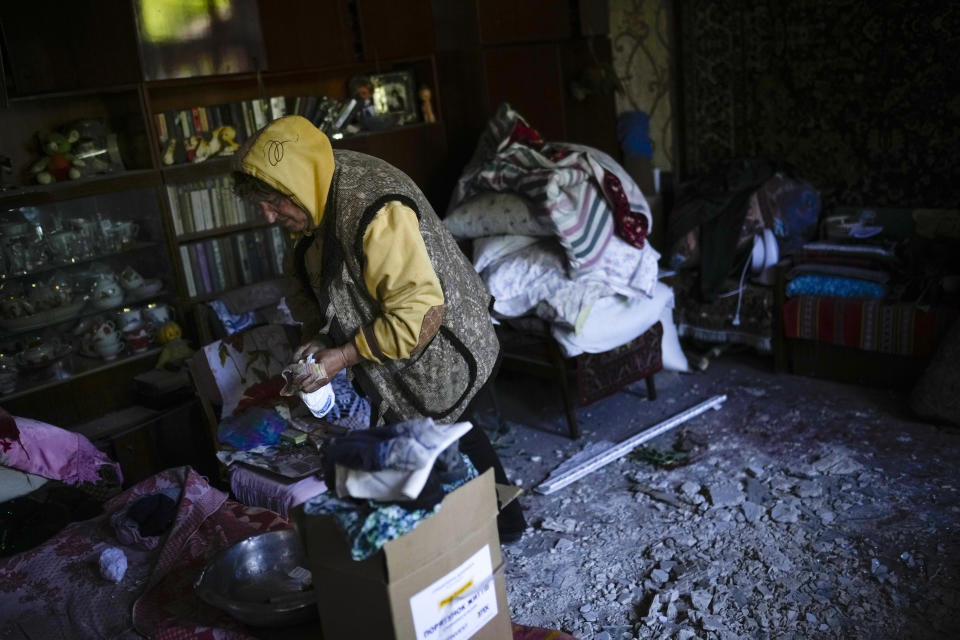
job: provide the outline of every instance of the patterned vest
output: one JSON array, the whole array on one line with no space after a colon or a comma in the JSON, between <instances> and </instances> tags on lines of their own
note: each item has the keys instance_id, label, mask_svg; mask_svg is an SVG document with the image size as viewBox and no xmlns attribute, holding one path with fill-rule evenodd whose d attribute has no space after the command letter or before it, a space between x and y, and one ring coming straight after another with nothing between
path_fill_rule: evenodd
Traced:
<instances>
[{"instance_id":1,"label":"patterned vest","mask_svg":"<svg viewBox=\"0 0 960 640\"><path fill-rule=\"evenodd\" d=\"M305 290L312 290L329 327L329 334L338 345L350 341L357 331L380 315L379 303L368 295L363 277L363 234L375 215L388 201L398 200L417 213L421 235L444 294L444 318L438 333L424 349L403 360L387 360L381 364L364 361L352 368L352 373L374 406L375 420L392 422L423 416L447 423L456 420L491 374L499 354L499 344L489 316L490 294L416 185L402 172L380 159L353 151L334 151L336 166L319 233L322 237L322 276L308 273L303 257L314 237L303 238L296 249L295 263Z\"/></svg>"}]
</instances>

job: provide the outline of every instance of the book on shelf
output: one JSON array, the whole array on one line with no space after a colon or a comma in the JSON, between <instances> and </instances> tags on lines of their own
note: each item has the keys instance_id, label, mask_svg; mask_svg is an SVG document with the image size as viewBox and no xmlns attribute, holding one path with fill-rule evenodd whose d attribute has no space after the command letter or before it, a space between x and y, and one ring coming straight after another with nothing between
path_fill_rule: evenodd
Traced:
<instances>
[{"instance_id":1,"label":"book on shelf","mask_svg":"<svg viewBox=\"0 0 960 640\"><path fill-rule=\"evenodd\" d=\"M188 295L191 298L197 296L197 288L191 258L190 260L189 250L186 245L180 245L179 250L180 258Z\"/></svg>"},{"instance_id":2,"label":"book on shelf","mask_svg":"<svg viewBox=\"0 0 960 640\"><path fill-rule=\"evenodd\" d=\"M211 257L211 261L213 265L213 275L216 282L216 291L226 290L228 286L223 258L217 238L205 241L205 247Z\"/></svg>"},{"instance_id":3,"label":"book on shelf","mask_svg":"<svg viewBox=\"0 0 960 640\"><path fill-rule=\"evenodd\" d=\"M253 282L253 274L249 262L249 256L247 252L246 243L243 234L234 234L230 239L234 246L238 266L243 284L249 284Z\"/></svg>"},{"instance_id":4,"label":"book on shelf","mask_svg":"<svg viewBox=\"0 0 960 640\"><path fill-rule=\"evenodd\" d=\"M243 284L237 271L235 258L232 243L229 236L217 239L223 258L223 265L226 276L228 288L233 288Z\"/></svg>"},{"instance_id":5,"label":"book on shelf","mask_svg":"<svg viewBox=\"0 0 960 640\"><path fill-rule=\"evenodd\" d=\"M167 190L174 230L177 236L245 224L256 221L260 218L253 207L245 203L233 193L232 180L229 176L221 176L203 181L168 185Z\"/></svg>"},{"instance_id":6,"label":"book on shelf","mask_svg":"<svg viewBox=\"0 0 960 640\"><path fill-rule=\"evenodd\" d=\"M282 231L277 227L269 227L227 234L222 236L179 245L179 254L189 296L206 295L238 287L281 275L283 271L283 258L287 243Z\"/></svg>"},{"instance_id":7,"label":"book on shelf","mask_svg":"<svg viewBox=\"0 0 960 640\"><path fill-rule=\"evenodd\" d=\"M154 124L163 165L170 165L201 161L213 157L232 154L240 144L271 121L287 115L301 115L320 127L329 135L342 129L356 105L350 99L340 100L328 96L307 95L303 96L274 96L218 105L197 106L155 114Z\"/></svg>"},{"instance_id":8,"label":"book on shelf","mask_svg":"<svg viewBox=\"0 0 960 640\"><path fill-rule=\"evenodd\" d=\"M196 242L191 245L191 249L195 257L196 263L198 267L201 278L197 281L202 294L208 294L214 292L214 285L206 255L201 242Z\"/></svg>"}]
</instances>

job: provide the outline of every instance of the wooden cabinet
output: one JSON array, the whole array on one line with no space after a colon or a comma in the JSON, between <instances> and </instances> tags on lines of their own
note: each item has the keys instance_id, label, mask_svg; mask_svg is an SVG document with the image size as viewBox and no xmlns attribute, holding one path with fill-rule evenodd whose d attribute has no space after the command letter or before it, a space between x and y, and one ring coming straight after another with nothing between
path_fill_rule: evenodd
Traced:
<instances>
[{"instance_id":1,"label":"wooden cabinet","mask_svg":"<svg viewBox=\"0 0 960 640\"><path fill-rule=\"evenodd\" d=\"M595 147L619 159L620 154L615 132L616 109L612 89L585 96L577 95L572 89L574 83L583 81L584 74L593 73L611 61L611 44L603 29L606 12L606 2L587 5L586 1L575 3L546 0L511 2L504 0L471 0L462 2L434 2L434 12L441 105L447 132L450 166L444 187L449 194L460 171L471 155L485 124L502 102L509 102L548 140L573 142Z\"/></svg>"},{"instance_id":2,"label":"wooden cabinet","mask_svg":"<svg viewBox=\"0 0 960 640\"><path fill-rule=\"evenodd\" d=\"M572 37L572 22L571 3L555 0L524 0L520 2L513 0L477 0L477 8L480 40L484 44L495 44L563 40Z\"/></svg>"},{"instance_id":3,"label":"wooden cabinet","mask_svg":"<svg viewBox=\"0 0 960 640\"><path fill-rule=\"evenodd\" d=\"M130 0L74 0L54 4L42 2L0 2L0 23L2 27L3 48L9 57L8 64L13 76L7 94L26 95L57 91L68 91L136 83L140 76L132 7Z\"/></svg>"},{"instance_id":4,"label":"wooden cabinet","mask_svg":"<svg viewBox=\"0 0 960 640\"><path fill-rule=\"evenodd\" d=\"M169 304L178 320L193 318L192 306L212 299L231 287L276 276L283 247L269 244L262 271L244 277L231 267L230 251L240 239L253 238L254 245L282 238L279 228L269 227L254 214L223 209L231 197L228 158L168 164L164 156L162 114L187 111L195 115L218 106L296 96L325 96L342 101L348 97L348 83L353 76L400 71L412 73L414 84L432 87L438 123L417 122L333 140L334 147L352 149L382 157L410 175L439 210L446 204L447 133L441 116L431 3L426 0L404 3L375 0L273 0L258 4L267 67L252 72L146 81L141 75L133 5L130 0L81 1L52 12L48 6L4 3L0 8L5 74L0 99L0 155L9 158L14 171L1 182L17 188L0 190L0 224L33 215L46 235L29 241L50 242L49 234L93 220L98 230L128 222L137 224L136 242L84 252L55 248L26 268L13 268L0 248L0 297L30 297L24 288L64 275L77 278L76 313L51 318L49 323L0 326L0 354L9 354L16 364L34 340L55 341L72 349L55 367L26 372L21 366L14 384L0 390L0 404L12 411L66 427L130 405L137 399L131 378L155 365L159 346L105 360L82 352L83 321L121 321L118 312L126 306L139 309L151 303ZM56 130L79 120L98 120L113 135L118 164L114 171L43 185L37 184L28 168L40 157L35 132ZM118 273L128 267L161 284L148 298L132 297L103 308L92 306L91 283L99 268ZM128 466L148 468L164 461L141 433L116 445ZM215 266L219 253L222 272L201 291L190 255L203 246ZM184 198L211 201L208 220L201 226L183 206ZM184 323L186 337L196 337L192 327Z\"/></svg>"}]
</instances>

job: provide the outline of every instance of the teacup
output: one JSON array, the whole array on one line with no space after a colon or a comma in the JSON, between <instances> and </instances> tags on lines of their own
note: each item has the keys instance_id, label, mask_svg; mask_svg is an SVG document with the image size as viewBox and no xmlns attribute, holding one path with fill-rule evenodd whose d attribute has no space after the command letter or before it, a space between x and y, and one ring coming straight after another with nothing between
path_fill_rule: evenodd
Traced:
<instances>
[{"instance_id":1,"label":"teacup","mask_svg":"<svg viewBox=\"0 0 960 640\"><path fill-rule=\"evenodd\" d=\"M0 354L0 393L6 394L11 393L16 389L18 378L18 370L16 364L16 360L12 355L4 354Z\"/></svg>"},{"instance_id":2,"label":"teacup","mask_svg":"<svg viewBox=\"0 0 960 640\"><path fill-rule=\"evenodd\" d=\"M140 352L146 350L151 341L151 336L143 327L138 330L125 334L125 339L128 349L134 353Z\"/></svg>"},{"instance_id":3,"label":"teacup","mask_svg":"<svg viewBox=\"0 0 960 640\"><path fill-rule=\"evenodd\" d=\"M12 221L8 222L4 222L0 223L0 235L11 237L20 236L26 234L29 230L29 224L25 221Z\"/></svg>"},{"instance_id":4,"label":"teacup","mask_svg":"<svg viewBox=\"0 0 960 640\"><path fill-rule=\"evenodd\" d=\"M104 340L117 341L119 337L117 331L116 325L110 321L104 321L93 327L91 331L92 338L96 341Z\"/></svg>"},{"instance_id":5,"label":"teacup","mask_svg":"<svg viewBox=\"0 0 960 640\"><path fill-rule=\"evenodd\" d=\"M73 255L76 243L77 236L76 232L70 231L60 231L47 236L47 242L49 246L56 255L56 257L62 261L69 260Z\"/></svg>"},{"instance_id":6,"label":"teacup","mask_svg":"<svg viewBox=\"0 0 960 640\"><path fill-rule=\"evenodd\" d=\"M120 284L127 290L132 290L141 288L144 284L144 278L135 270L131 267L127 265L120 274Z\"/></svg>"},{"instance_id":7,"label":"teacup","mask_svg":"<svg viewBox=\"0 0 960 640\"><path fill-rule=\"evenodd\" d=\"M112 360L125 349L125 344L120 340L106 341L98 340L94 342L94 348L97 354L105 360Z\"/></svg>"},{"instance_id":8,"label":"teacup","mask_svg":"<svg viewBox=\"0 0 960 640\"><path fill-rule=\"evenodd\" d=\"M71 218L67 223L68 227L89 237L93 237L97 235L97 231L98 225L97 221L83 218Z\"/></svg>"},{"instance_id":9,"label":"teacup","mask_svg":"<svg viewBox=\"0 0 960 640\"><path fill-rule=\"evenodd\" d=\"M126 333L139 329L142 323L141 309L135 308L124 307L118 314L118 321L120 330Z\"/></svg>"},{"instance_id":10,"label":"teacup","mask_svg":"<svg viewBox=\"0 0 960 640\"><path fill-rule=\"evenodd\" d=\"M0 393L5 394L9 394L16 390L18 378L18 374L16 371L6 370L4 371L0 371Z\"/></svg>"},{"instance_id":11,"label":"teacup","mask_svg":"<svg viewBox=\"0 0 960 640\"><path fill-rule=\"evenodd\" d=\"M39 341L33 343L22 352L22 358L25 363L29 365L36 366L41 365L52 360L57 350L57 345L52 342Z\"/></svg>"},{"instance_id":12,"label":"teacup","mask_svg":"<svg viewBox=\"0 0 960 640\"><path fill-rule=\"evenodd\" d=\"M119 221L114 224L114 228L117 232L122 246L127 247L135 243L139 230L139 226L134 221Z\"/></svg>"},{"instance_id":13,"label":"teacup","mask_svg":"<svg viewBox=\"0 0 960 640\"><path fill-rule=\"evenodd\" d=\"M154 326L158 327L169 321L171 317L169 308L166 304L150 303L143 311L143 313L149 323Z\"/></svg>"}]
</instances>

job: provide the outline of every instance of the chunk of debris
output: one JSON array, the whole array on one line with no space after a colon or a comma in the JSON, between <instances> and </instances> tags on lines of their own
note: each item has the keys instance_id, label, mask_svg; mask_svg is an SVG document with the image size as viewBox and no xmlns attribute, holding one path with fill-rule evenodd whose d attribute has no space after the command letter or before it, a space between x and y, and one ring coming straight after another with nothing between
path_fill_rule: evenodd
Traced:
<instances>
[{"instance_id":1,"label":"chunk of debris","mask_svg":"<svg viewBox=\"0 0 960 640\"><path fill-rule=\"evenodd\" d=\"M795 523L798 521L799 511L791 504L780 501L771 509L770 516L774 521L784 523Z\"/></svg>"},{"instance_id":2,"label":"chunk of debris","mask_svg":"<svg viewBox=\"0 0 960 640\"><path fill-rule=\"evenodd\" d=\"M574 533L579 523L576 519L570 518L562 518L558 519L547 517L541 523L541 529L545 529L562 533Z\"/></svg>"},{"instance_id":3,"label":"chunk of debris","mask_svg":"<svg viewBox=\"0 0 960 640\"><path fill-rule=\"evenodd\" d=\"M754 523L758 521L763 513L762 507L750 501L745 501L740 505L746 520L751 523Z\"/></svg>"},{"instance_id":4,"label":"chunk of debris","mask_svg":"<svg viewBox=\"0 0 960 640\"><path fill-rule=\"evenodd\" d=\"M822 474L833 475L847 475L859 472L863 469L863 466L845 454L838 452L832 452L813 462L811 466L817 471Z\"/></svg>"},{"instance_id":5,"label":"chunk of debris","mask_svg":"<svg viewBox=\"0 0 960 640\"><path fill-rule=\"evenodd\" d=\"M739 485L739 483L727 482L720 482L707 485L706 490L712 506L716 507L733 506L743 501L744 497Z\"/></svg>"}]
</instances>

